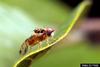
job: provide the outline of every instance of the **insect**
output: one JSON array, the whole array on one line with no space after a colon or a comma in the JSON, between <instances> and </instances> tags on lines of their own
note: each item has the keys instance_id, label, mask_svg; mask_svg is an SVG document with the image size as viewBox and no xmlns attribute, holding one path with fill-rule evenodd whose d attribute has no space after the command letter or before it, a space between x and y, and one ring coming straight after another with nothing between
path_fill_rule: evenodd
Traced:
<instances>
[{"instance_id":1,"label":"insect","mask_svg":"<svg viewBox=\"0 0 100 67\"><path fill-rule=\"evenodd\" d=\"M41 42L45 40L47 41L47 45L48 43L48 38L52 37L54 32L55 31L51 28L40 28L32 30L34 31L33 35L29 37L29 38L25 40L23 44L22 44L19 52L21 55L25 55L27 53L28 49L28 47L32 47L38 44L38 48L41 48Z\"/></svg>"}]
</instances>

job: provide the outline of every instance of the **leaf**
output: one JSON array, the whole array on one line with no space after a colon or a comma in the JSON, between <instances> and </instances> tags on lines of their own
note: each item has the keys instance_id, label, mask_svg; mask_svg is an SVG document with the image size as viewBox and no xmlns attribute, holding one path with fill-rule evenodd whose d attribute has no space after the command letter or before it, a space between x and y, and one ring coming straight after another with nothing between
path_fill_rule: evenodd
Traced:
<instances>
[{"instance_id":1,"label":"leaf","mask_svg":"<svg viewBox=\"0 0 100 67\"><path fill-rule=\"evenodd\" d=\"M57 33L55 37L54 36L55 40L53 40L49 43L51 44L35 51L33 51L24 56L20 58L14 66L15 67L29 67L32 63L32 62L37 60L38 58L42 56L49 50L51 50L49 49L55 45L66 36L67 36L70 31L74 25L80 17L82 14L84 10L88 10L86 8L90 6L91 2L90 4L90 1L85 1L81 3L81 5L80 3L76 9L74 9L74 10L71 14L70 12L70 16L68 21L64 23L60 23L62 24L62 28L61 26L60 29L58 25L59 30L55 33ZM60 32L61 30L61 34Z\"/></svg>"},{"instance_id":2,"label":"leaf","mask_svg":"<svg viewBox=\"0 0 100 67\"><path fill-rule=\"evenodd\" d=\"M66 16L69 12L69 9L65 10L62 6L56 4L54 1L50 0L45 0L47 1L43 0L42 1L40 0L8 0L10 1L6 0L0 0L0 67L12 67L17 60L19 59L19 50L20 46L25 39L29 37L33 33L33 29L37 26L37 28L39 24L40 25L43 27L43 25L46 26L52 24L48 22L56 21L57 18L58 20L64 22L62 21L66 20ZM55 22L51 23L53 24L57 23ZM39 21L36 21L37 20Z\"/></svg>"},{"instance_id":3,"label":"leaf","mask_svg":"<svg viewBox=\"0 0 100 67\"><path fill-rule=\"evenodd\" d=\"M59 21L64 22L65 19L66 21L66 15L68 15L70 9L65 10L62 6L58 5L54 2L51 0L46 0L48 1L42 0L43 1L39 0L8 0L10 1L6 0L0 0L0 67L12 67L14 64L19 58L19 49L22 42L31 35L32 35L33 30L36 26L39 27L38 25L41 25L41 27L45 26L47 26L51 25L50 27L54 26L51 24L55 24L57 25L55 26L60 25L53 21L55 21L59 19ZM35 21L35 19L37 20L39 21ZM53 23L50 23L51 22Z\"/></svg>"}]
</instances>

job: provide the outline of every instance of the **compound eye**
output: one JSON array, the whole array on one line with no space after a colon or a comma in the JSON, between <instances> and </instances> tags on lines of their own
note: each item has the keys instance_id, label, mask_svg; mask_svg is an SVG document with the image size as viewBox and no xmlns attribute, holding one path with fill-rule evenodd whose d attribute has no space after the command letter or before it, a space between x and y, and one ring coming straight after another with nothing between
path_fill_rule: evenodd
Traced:
<instances>
[{"instance_id":1,"label":"compound eye","mask_svg":"<svg viewBox=\"0 0 100 67\"><path fill-rule=\"evenodd\" d=\"M36 28L34 31L35 33L39 33L39 32Z\"/></svg>"},{"instance_id":2,"label":"compound eye","mask_svg":"<svg viewBox=\"0 0 100 67\"><path fill-rule=\"evenodd\" d=\"M43 30L45 29L41 30L41 34L42 33L46 30Z\"/></svg>"}]
</instances>

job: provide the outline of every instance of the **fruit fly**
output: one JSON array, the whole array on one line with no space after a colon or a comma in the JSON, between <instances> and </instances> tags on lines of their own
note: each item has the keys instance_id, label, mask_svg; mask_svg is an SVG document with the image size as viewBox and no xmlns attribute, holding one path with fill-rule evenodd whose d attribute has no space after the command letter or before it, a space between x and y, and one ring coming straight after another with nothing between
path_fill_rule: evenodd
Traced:
<instances>
[{"instance_id":1,"label":"fruit fly","mask_svg":"<svg viewBox=\"0 0 100 67\"><path fill-rule=\"evenodd\" d=\"M53 36L54 32L55 31L51 28L45 28L41 29L43 28L40 28L32 30L34 31L33 35L29 37L29 38L25 40L23 44L21 46L19 53L22 55L26 54L28 50L29 45L30 47L34 47L33 46L38 44L38 48L41 48L41 42L45 40L46 40L48 44L48 38Z\"/></svg>"}]
</instances>

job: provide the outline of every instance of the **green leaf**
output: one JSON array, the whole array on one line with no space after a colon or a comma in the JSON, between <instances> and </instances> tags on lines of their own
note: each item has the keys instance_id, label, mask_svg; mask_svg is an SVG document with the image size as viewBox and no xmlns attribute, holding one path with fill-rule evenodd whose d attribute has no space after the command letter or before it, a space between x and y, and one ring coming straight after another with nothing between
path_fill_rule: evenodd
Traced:
<instances>
[{"instance_id":1,"label":"green leaf","mask_svg":"<svg viewBox=\"0 0 100 67\"><path fill-rule=\"evenodd\" d=\"M91 2L90 4L90 1L86 1L82 2L82 3L78 5L79 6L75 8L69 15L69 17L66 22L62 23L61 23L54 28L58 31L56 31L56 36L55 34L54 40L52 40L50 41L50 45L46 46L45 46L42 48L31 52L24 56L20 58L14 66L15 67L28 67L33 63L39 58L43 56L48 50L51 50L49 49L55 45L66 36L67 36L70 31L74 25L80 17L80 16L84 14L81 14L85 11L83 10L88 10L86 8L90 6ZM45 44L44 42L43 44Z\"/></svg>"},{"instance_id":2,"label":"green leaf","mask_svg":"<svg viewBox=\"0 0 100 67\"><path fill-rule=\"evenodd\" d=\"M32 30L36 27L50 27L55 28L56 32L55 33L55 37L54 35L55 40L50 40L50 43L54 43L58 45L57 43L64 37L67 35L70 30L72 28L69 28L70 23L74 22L73 23L78 19L81 14L79 14L84 10L88 10L84 7L87 6L87 8L89 4L88 3L90 2L83 2L84 6L83 7L85 8L80 8L80 6L76 8L73 10L69 9L69 7L64 7L58 3L57 3L52 0L0 0L0 67L12 67L14 65L18 64L18 62L20 62L26 56L19 58L19 52L18 54L20 46L26 38L27 38L32 34ZM34 47L33 50L34 55L35 56L38 58L34 58L34 61L38 59L40 56L40 58L45 57L40 55L48 55L44 53L48 52L46 51L49 50L50 52L51 48L50 50L48 49L52 47L46 46L46 45L45 41L42 46L44 46L44 48L37 51L37 46ZM69 31L63 37L62 35L67 31L65 30L69 29ZM76 20L74 19L76 15L76 14L79 16L77 16ZM30 55L32 53L28 54L26 55L34 56L32 55ZM72 26L75 24L72 24L70 25ZM43 53L40 51L43 50ZM38 21L38 22L36 21L37 19ZM33 61L32 64L34 64ZM38 56L35 55L37 54ZM78 14L77 13L78 12L79 12ZM60 36L60 40L59 38ZM63 45L62 43L61 45ZM45 48L46 50L44 50Z\"/></svg>"},{"instance_id":3,"label":"green leaf","mask_svg":"<svg viewBox=\"0 0 100 67\"><path fill-rule=\"evenodd\" d=\"M20 56L19 53L19 49L24 40L29 37L33 33L33 29L35 29L35 27L40 27L41 24L41 27L45 26L49 26L50 24L53 25L51 24L56 24L56 23L58 20L58 18L60 22L64 22L65 19L66 21L66 15L68 15L68 14L70 10L71 9L66 9L62 6L54 2L55 1L48 0L44 1L46 0L0 0L0 67L12 67L18 60ZM53 23L50 23L51 22Z\"/></svg>"}]
</instances>

